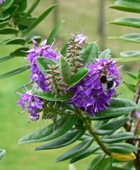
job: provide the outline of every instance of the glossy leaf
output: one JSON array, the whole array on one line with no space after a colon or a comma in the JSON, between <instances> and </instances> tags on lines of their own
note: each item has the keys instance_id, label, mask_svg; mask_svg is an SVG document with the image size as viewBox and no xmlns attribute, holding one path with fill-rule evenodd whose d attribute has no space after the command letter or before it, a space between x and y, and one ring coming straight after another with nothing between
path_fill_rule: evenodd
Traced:
<instances>
[{"instance_id":1,"label":"glossy leaf","mask_svg":"<svg viewBox=\"0 0 140 170\"><path fill-rule=\"evenodd\" d=\"M94 132L99 135L105 135L110 134L121 127L127 122L129 121L129 118L127 117L123 117L125 118L116 118L111 121L104 124L99 125L97 129L96 128Z\"/></svg>"},{"instance_id":2,"label":"glossy leaf","mask_svg":"<svg viewBox=\"0 0 140 170\"><path fill-rule=\"evenodd\" d=\"M5 20L10 18L10 15L7 13L2 13L2 15L0 17L0 22L5 21Z\"/></svg>"},{"instance_id":3,"label":"glossy leaf","mask_svg":"<svg viewBox=\"0 0 140 170\"><path fill-rule=\"evenodd\" d=\"M3 42L4 45L11 44L17 44L20 45L18 44L24 45L26 42L27 41L23 38L19 37L15 37L10 39L9 39Z\"/></svg>"},{"instance_id":4,"label":"glossy leaf","mask_svg":"<svg viewBox=\"0 0 140 170\"><path fill-rule=\"evenodd\" d=\"M128 89L134 93L136 92L136 86L132 84L130 84L124 81L124 83Z\"/></svg>"},{"instance_id":5,"label":"glossy leaf","mask_svg":"<svg viewBox=\"0 0 140 170\"><path fill-rule=\"evenodd\" d=\"M94 158L89 167L88 170L99 170L100 169L100 165L103 160L105 159L105 155L104 154L100 154L95 158Z\"/></svg>"},{"instance_id":6,"label":"glossy leaf","mask_svg":"<svg viewBox=\"0 0 140 170\"><path fill-rule=\"evenodd\" d=\"M10 54L12 57L25 56L26 52L29 48L27 47L21 47L17 49L11 53Z\"/></svg>"},{"instance_id":7,"label":"glossy leaf","mask_svg":"<svg viewBox=\"0 0 140 170\"><path fill-rule=\"evenodd\" d=\"M60 53L64 56L66 56L66 50L68 46L68 44L67 42L62 49ZM69 41L70 41L69 39L68 43Z\"/></svg>"},{"instance_id":8,"label":"glossy leaf","mask_svg":"<svg viewBox=\"0 0 140 170\"><path fill-rule=\"evenodd\" d=\"M113 38L122 40L132 42L140 43L140 34L138 33L132 33L130 34L126 34L119 37L110 37L108 38Z\"/></svg>"},{"instance_id":9,"label":"glossy leaf","mask_svg":"<svg viewBox=\"0 0 140 170\"><path fill-rule=\"evenodd\" d=\"M93 140L94 139L90 139L86 140L78 144L63 154L59 156L56 160L56 162L64 161L65 160L70 159L78 154L82 153L83 152L92 144Z\"/></svg>"},{"instance_id":10,"label":"glossy leaf","mask_svg":"<svg viewBox=\"0 0 140 170\"><path fill-rule=\"evenodd\" d=\"M25 71L29 69L31 67L29 66L25 66L20 68L19 68L11 71L4 74L0 75L0 79L1 79L13 76L20 73Z\"/></svg>"},{"instance_id":11,"label":"glossy leaf","mask_svg":"<svg viewBox=\"0 0 140 170\"><path fill-rule=\"evenodd\" d=\"M67 119L63 118L63 120L61 120L55 123L55 124L53 123L38 130L31 133L27 135L26 135L19 140L19 144L31 143L38 142L42 142L52 140L61 136L71 129L73 125L77 122L78 117L74 115L73 116L69 116L69 118Z\"/></svg>"},{"instance_id":12,"label":"glossy leaf","mask_svg":"<svg viewBox=\"0 0 140 170\"><path fill-rule=\"evenodd\" d=\"M140 51L136 50L131 50L133 51L125 51L120 53L121 56L123 57L127 57L127 60L129 60L129 57L133 57L134 62L135 60L134 56L135 57L139 57L140 60Z\"/></svg>"},{"instance_id":13,"label":"glossy leaf","mask_svg":"<svg viewBox=\"0 0 140 170\"><path fill-rule=\"evenodd\" d=\"M113 158L110 157L106 158L101 162L100 167L101 169L106 170L111 170L112 164L112 159Z\"/></svg>"},{"instance_id":14,"label":"glossy leaf","mask_svg":"<svg viewBox=\"0 0 140 170\"><path fill-rule=\"evenodd\" d=\"M9 56L2 57L0 58L0 62L3 62L13 58L10 54Z\"/></svg>"},{"instance_id":15,"label":"glossy leaf","mask_svg":"<svg viewBox=\"0 0 140 170\"><path fill-rule=\"evenodd\" d=\"M0 149L0 161L2 159L6 152L6 150L4 149Z\"/></svg>"},{"instance_id":16,"label":"glossy leaf","mask_svg":"<svg viewBox=\"0 0 140 170\"><path fill-rule=\"evenodd\" d=\"M65 83L69 84L71 81L72 74L71 73L71 69L69 64L66 59L62 56L60 56L59 59L59 66L63 79Z\"/></svg>"},{"instance_id":17,"label":"glossy leaf","mask_svg":"<svg viewBox=\"0 0 140 170\"><path fill-rule=\"evenodd\" d=\"M34 43L32 41L34 40L38 42L39 44L41 42L42 38L41 36L34 36L30 37L28 40L27 38L28 43L32 43L30 44Z\"/></svg>"},{"instance_id":18,"label":"glossy leaf","mask_svg":"<svg viewBox=\"0 0 140 170\"><path fill-rule=\"evenodd\" d=\"M110 105L107 110L102 111L102 112L97 114L93 116L91 116L87 115L87 119L96 120L101 120L108 119L121 116L124 114L128 114L131 111L137 108L137 105L132 100L120 98L115 98L110 101Z\"/></svg>"},{"instance_id":19,"label":"glossy leaf","mask_svg":"<svg viewBox=\"0 0 140 170\"><path fill-rule=\"evenodd\" d=\"M51 94L53 93L49 91L50 92L35 92L34 95L42 99L44 99L50 101L64 101L68 100L73 96L70 94L65 94L64 96L58 95L56 96L55 94Z\"/></svg>"},{"instance_id":20,"label":"glossy leaf","mask_svg":"<svg viewBox=\"0 0 140 170\"><path fill-rule=\"evenodd\" d=\"M33 21L33 24L24 32L24 36L28 34L32 29L33 31L33 27L34 29L41 21L45 19L45 18L53 9L56 5L55 4L51 6L47 9L47 10L36 19L34 23Z\"/></svg>"},{"instance_id":21,"label":"glossy leaf","mask_svg":"<svg viewBox=\"0 0 140 170\"><path fill-rule=\"evenodd\" d=\"M6 27L5 28L1 28L0 30L0 34L17 34L18 32L18 30L16 28Z\"/></svg>"},{"instance_id":22,"label":"glossy leaf","mask_svg":"<svg viewBox=\"0 0 140 170\"><path fill-rule=\"evenodd\" d=\"M130 72L126 71L125 72L127 75L135 80L136 80L137 76L134 74Z\"/></svg>"},{"instance_id":23,"label":"glossy leaf","mask_svg":"<svg viewBox=\"0 0 140 170\"><path fill-rule=\"evenodd\" d=\"M103 51L99 56L99 58L105 59L109 59L107 60L111 59L111 53L110 49L107 49Z\"/></svg>"},{"instance_id":24,"label":"glossy leaf","mask_svg":"<svg viewBox=\"0 0 140 170\"><path fill-rule=\"evenodd\" d=\"M119 167L113 166L111 170L129 170L131 169Z\"/></svg>"},{"instance_id":25,"label":"glossy leaf","mask_svg":"<svg viewBox=\"0 0 140 170\"><path fill-rule=\"evenodd\" d=\"M7 0L2 4L1 11L3 12L7 10L12 4L14 1L15 0L8 0L7 2Z\"/></svg>"},{"instance_id":26,"label":"glossy leaf","mask_svg":"<svg viewBox=\"0 0 140 170\"><path fill-rule=\"evenodd\" d=\"M78 154L71 159L70 162L71 163L73 163L85 158L95 153L95 152L101 147L98 146L90 148L83 152L79 154Z\"/></svg>"},{"instance_id":27,"label":"glossy leaf","mask_svg":"<svg viewBox=\"0 0 140 170\"><path fill-rule=\"evenodd\" d=\"M91 42L89 43L85 46L81 52L82 53L80 57L81 58L83 59L82 63L85 65L88 61L94 63L94 58L98 58L98 47L96 43L95 42Z\"/></svg>"},{"instance_id":28,"label":"glossy leaf","mask_svg":"<svg viewBox=\"0 0 140 170\"><path fill-rule=\"evenodd\" d=\"M46 76L47 75L46 70L49 69L48 65L56 65L56 63L52 60L48 58L38 57L37 56L36 61L37 65L40 70L42 73L43 74Z\"/></svg>"},{"instance_id":29,"label":"glossy leaf","mask_svg":"<svg viewBox=\"0 0 140 170\"><path fill-rule=\"evenodd\" d=\"M120 153L124 154L128 154L132 152L138 153L137 152L137 148L135 146L128 143L114 143L116 144L111 144L111 145L107 147L107 151L108 150L111 152Z\"/></svg>"},{"instance_id":30,"label":"glossy leaf","mask_svg":"<svg viewBox=\"0 0 140 170\"><path fill-rule=\"evenodd\" d=\"M18 25L22 26L29 27L29 25L33 24L33 21L34 23L37 18L33 17L35 18L31 17L26 17L28 18L17 18L16 21Z\"/></svg>"},{"instance_id":31,"label":"glossy leaf","mask_svg":"<svg viewBox=\"0 0 140 170\"><path fill-rule=\"evenodd\" d=\"M122 18L118 18L111 22L108 23L117 25L126 26L137 28L140 28L140 18L134 18L130 17L132 18L124 17Z\"/></svg>"},{"instance_id":32,"label":"glossy leaf","mask_svg":"<svg viewBox=\"0 0 140 170\"><path fill-rule=\"evenodd\" d=\"M124 132L122 133L114 134L109 136L105 136L102 140L102 142L107 143L111 143L120 142L125 140L134 138L134 134L131 132Z\"/></svg>"},{"instance_id":33,"label":"glossy leaf","mask_svg":"<svg viewBox=\"0 0 140 170\"><path fill-rule=\"evenodd\" d=\"M30 15L37 6L39 4L40 0L36 0L36 1L32 3L32 4L24 16L24 18L25 18Z\"/></svg>"},{"instance_id":34,"label":"glossy leaf","mask_svg":"<svg viewBox=\"0 0 140 170\"><path fill-rule=\"evenodd\" d=\"M134 0L136 1L130 0L117 0L116 2L115 0L115 5L109 7L111 8L123 11L132 12L136 13L140 13L140 5L139 0Z\"/></svg>"},{"instance_id":35,"label":"glossy leaf","mask_svg":"<svg viewBox=\"0 0 140 170\"><path fill-rule=\"evenodd\" d=\"M62 25L64 22L64 20L63 20L59 22L54 28L50 34L47 40L47 44L51 44L53 42L56 35L59 29Z\"/></svg>"},{"instance_id":36,"label":"glossy leaf","mask_svg":"<svg viewBox=\"0 0 140 170\"><path fill-rule=\"evenodd\" d=\"M69 86L67 87L71 88L72 87L82 80L88 73L88 69L85 67L83 67L79 69L78 70L74 76L73 77Z\"/></svg>"},{"instance_id":37,"label":"glossy leaf","mask_svg":"<svg viewBox=\"0 0 140 170\"><path fill-rule=\"evenodd\" d=\"M70 131L58 138L54 140L53 141L43 145L36 148L35 150L41 150L54 149L63 147L71 144L78 140L85 132L85 129L76 129L71 131Z\"/></svg>"}]
</instances>

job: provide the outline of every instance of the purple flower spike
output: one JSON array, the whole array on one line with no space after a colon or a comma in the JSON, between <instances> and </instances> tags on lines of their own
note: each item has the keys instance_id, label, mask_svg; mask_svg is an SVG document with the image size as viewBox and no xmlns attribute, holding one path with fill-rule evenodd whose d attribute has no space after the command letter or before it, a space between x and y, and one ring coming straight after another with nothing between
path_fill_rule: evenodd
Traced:
<instances>
[{"instance_id":1,"label":"purple flower spike","mask_svg":"<svg viewBox=\"0 0 140 170\"><path fill-rule=\"evenodd\" d=\"M38 97L34 96L33 96L31 91L28 91L24 94L18 94L20 95L20 99L17 104L19 106L21 105L22 106L22 110L26 110L25 111L27 110L30 114L29 119L30 117L30 120L34 121L39 119L39 115L38 113L39 109L42 109L42 105L41 101Z\"/></svg>"},{"instance_id":2,"label":"purple flower spike","mask_svg":"<svg viewBox=\"0 0 140 170\"><path fill-rule=\"evenodd\" d=\"M86 42L87 38L83 33L81 34L73 35L75 34L70 33L70 34L73 38L75 43L76 43L81 46L82 45Z\"/></svg>"},{"instance_id":3,"label":"purple flower spike","mask_svg":"<svg viewBox=\"0 0 140 170\"><path fill-rule=\"evenodd\" d=\"M27 52L27 56L26 61L27 59L30 63L31 67L31 73L30 77L32 81L38 84L38 88L42 89L43 91L47 91L49 90L48 85L46 81L46 79L44 75L42 73L37 66L36 62L36 58L38 57L42 57L52 59L50 60L56 61L57 59L60 55L60 54L55 52L52 48L52 46L48 45L47 44L47 40L44 40L39 46L38 44L34 39L33 41L34 47L33 47L29 50Z\"/></svg>"},{"instance_id":4,"label":"purple flower spike","mask_svg":"<svg viewBox=\"0 0 140 170\"><path fill-rule=\"evenodd\" d=\"M89 71L89 72L84 79L80 82L74 87L70 89L73 93L74 95L70 102L70 104L72 104L77 108L81 109L87 112L92 115L100 111L107 109L107 106L111 103L109 102L112 96L116 93L115 90L116 87L119 86L120 82L120 78L119 78L117 70L115 66L115 62L111 60L103 59L97 59L96 58L95 63L96 64L90 63L88 67Z\"/></svg>"}]
</instances>

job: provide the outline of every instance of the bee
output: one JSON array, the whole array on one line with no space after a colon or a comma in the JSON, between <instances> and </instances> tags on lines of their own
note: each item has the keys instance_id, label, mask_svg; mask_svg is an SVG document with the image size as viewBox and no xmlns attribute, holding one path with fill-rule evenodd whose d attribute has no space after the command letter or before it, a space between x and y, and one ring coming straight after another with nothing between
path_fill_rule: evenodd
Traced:
<instances>
[{"instance_id":1,"label":"bee","mask_svg":"<svg viewBox=\"0 0 140 170\"><path fill-rule=\"evenodd\" d=\"M104 91L107 92L107 91L115 88L116 86L116 82L114 80L113 76L104 74L102 74L99 78L99 80Z\"/></svg>"}]
</instances>

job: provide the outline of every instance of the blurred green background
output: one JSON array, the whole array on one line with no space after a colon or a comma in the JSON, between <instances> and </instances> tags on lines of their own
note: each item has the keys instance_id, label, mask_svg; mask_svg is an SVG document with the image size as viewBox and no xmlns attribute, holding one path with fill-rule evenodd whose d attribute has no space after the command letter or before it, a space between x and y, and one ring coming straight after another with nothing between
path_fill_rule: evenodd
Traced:
<instances>
[{"instance_id":1,"label":"blurred green background","mask_svg":"<svg viewBox=\"0 0 140 170\"><path fill-rule=\"evenodd\" d=\"M27 113L19 114L21 108L17 107L16 104L18 97L15 93L16 89L23 84L29 81L29 70L23 73L7 79L0 80L0 134L1 138L0 143L0 148L5 148L7 152L5 157L0 163L0 170L45 170L43 169L52 170L68 170L68 161L60 163L55 163L55 159L59 154L64 152L65 149L61 149L50 151L41 151L35 152L34 148L40 144L18 145L18 140L24 135L45 125L47 121L28 122L28 117ZM59 32L58 38L56 41L56 45L58 45L60 49L66 42L70 37L69 32L76 33L81 31L83 27L85 33L88 37L88 41L99 41L98 27L99 15L99 0L70 0L72 1L58 0L58 20L64 19L65 21ZM135 50L139 48L137 44L121 42L117 40L109 39L105 38L105 42L104 46L111 49L113 56L115 57L119 56L119 52L125 50ZM46 39L54 26L54 12L53 12L34 30L36 34L43 36ZM23 66L25 62L24 58L15 58L0 64L0 74L4 73L13 69ZM105 22L111 21L116 18L126 16L131 16L131 14L117 11L108 8L109 4L113 3L113 0L105 0ZM106 37L111 36L115 36L120 35L131 32L132 30L131 28L117 26L106 24L105 27L105 33ZM41 2L33 14L37 16L40 14L54 2L51 0L42 0ZM85 170L92 159L92 155L91 157L83 160L75 164L77 170ZM9 45L5 47L0 46L0 58L9 54L15 47ZM126 87L122 84L118 92L122 92L121 97L125 96L131 98L132 98L132 94L126 92ZM134 63L124 64L124 69L126 68L134 71L137 69ZM33 0L29 1L29 5L34 2ZM134 28L133 32L138 32ZM119 63L120 66L123 63ZM124 79L128 79L127 77Z\"/></svg>"}]
</instances>

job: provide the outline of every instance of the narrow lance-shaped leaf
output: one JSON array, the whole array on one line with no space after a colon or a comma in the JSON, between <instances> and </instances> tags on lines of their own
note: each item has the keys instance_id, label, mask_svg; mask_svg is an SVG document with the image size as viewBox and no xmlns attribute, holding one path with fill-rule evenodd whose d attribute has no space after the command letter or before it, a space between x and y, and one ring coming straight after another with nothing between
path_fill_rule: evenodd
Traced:
<instances>
[{"instance_id":1,"label":"narrow lance-shaped leaf","mask_svg":"<svg viewBox=\"0 0 140 170\"><path fill-rule=\"evenodd\" d=\"M25 66L20 68L19 68L11 71L4 74L0 75L0 79L10 77L25 71L29 69L31 67L29 66Z\"/></svg>"},{"instance_id":2,"label":"narrow lance-shaped leaf","mask_svg":"<svg viewBox=\"0 0 140 170\"><path fill-rule=\"evenodd\" d=\"M56 65L56 63L52 60L48 58L38 57L37 56L36 61L37 65L40 70L42 73L43 74L46 76L47 75L46 70L50 68L47 66L52 65Z\"/></svg>"},{"instance_id":3,"label":"narrow lance-shaped leaf","mask_svg":"<svg viewBox=\"0 0 140 170\"><path fill-rule=\"evenodd\" d=\"M6 150L4 149L0 149L0 161L2 159L6 152Z\"/></svg>"},{"instance_id":4,"label":"narrow lance-shaped leaf","mask_svg":"<svg viewBox=\"0 0 140 170\"><path fill-rule=\"evenodd\" d=\"M74 116L69 116L69 118L67 119L63 118L63 120L61 120L55 123L55 124L53 123L38 130L27 135L26 135L19 140L19 144L31 143L36 142L42 142L51 140L57 138L61 136L71 129L72 126L77 122L78 118L76 115L72 115Z\"/></svg>"},{"instance_id":5,"label":"narrow lance-shaped leaf","mask_svg":"<svg viewBox=\"0 0 140 170\"><path fill-rule=\"evenodd\" d=\"M88 170L99 170L101 162L105 159L105 154L99 154L96 158L95 157L88 168Z\"/></svg>"},{"instance_id":6,"label":"narrow lance-shaped leaf","mask_svg":"<svg viewBox=\"0 0 140 170\"><path fill-rule=\"evenodd\" d=\"M85 129L76 129L71 131L70 131L58 138L54 140L53 141L43 145L36 148L35 150L41 150L54 149L63 147L71 144L78 140L85 132Z\"/></svg>"},{"instance_id":7,"label":"narrow lance-shaped leaf","mask_svg":"<svg viewBox=\"0 0 140 170\"><path fill-rule=\"evenodd\" d=\"M25 18L32 13L35 8L36 8L40 1L41 0L36 0L36 1L32 3L32 4L26 13L23 18Z\"/></svg>"},{"instance_id":8,"label":"narrow lance-shaped leaf","mask_svg":"<svg viewBox=\"0 0 140 170\"><path fill-rule=\"evenodd\" d=\"M134 134L131 132L124 132L122 133L114 134L109 136L105 136L102 140L102 142L107 143L111 143L120 142L125 140L134 138Z\"/></svg>"},{"instance_id":9,"label":"narrow lance-shaped leaf","mask_svg":"<svg viewBox=\"0 0 140 170\"><path fill-rule=\"evenodd\" d=\"M119 98L115 98L111 100L110 103L110 107L109 105L108 109L105 110L100 113L96 114L97 115L91 116L87 115L87 119L96 120L101 120L108 119L121 116L124 114L128 114L131 111L137 108L137 106L135 102L131 100L127 99Z\"/></svg>"},{"instance_id":10,"label":"narrow lance-shaped leaf","mask_svg":"<svg viewBox=\"0 0 140 170\"><path fill-rule=\"evenodd\" d=\"M110 134L121 127L122 126L127 122L129 121L129 118L125 117L123 118L116 118L114 119L110 122L103 124L100 125L96 128L94 132L99 135L105 135Z\"/></svg>"},{"instance_id":11,"label":"narrow lance-shaped leaf","mask_svg":"<svg viewBox=\"0 0 140 170\"><path fill-rule=\"evenodd\" d=\"M53 95L52 92L48 91L50 92L35 92L34 95L40 98L50 101L64 101L68 100L73 96L70 94L66 94L62 96L61 95L57 95L57 97L54 93Z\"/></svg>"},{"instance_id":12,"label":"narrow lance-shaped leaf","mask_svg":"<svg viewBox=\"0 0 140 170\"><path fill-rule=\"evenodd\" d=\"M93 140L93 139L88 140L90 139L86 140L80 143L64 153L65 154L60 155L56 160L56 162L58 162L66 160L71 158L77 155L78 154L82 153L83 152L92 144Z\"/></svg>"},{"instance_id":13,"label":"narrow lance-shaped leaf","mask_svg":"<svg viewBox=\"0 0 140 170\"><path fill-rule=\"evenodd\" d=\"M60 56L59 59L59 66L63 79L65 83L69 84L71 81L72 74L71 73L71 69L69 64L66 59L62 56Z\"/></svg>"},{"instance_id":14,"label":"narrow lance-shaped leaf","mask_svg":"<svg viewBox=\"0 0 140 170\"><path fill-rule=\"evenodd\" d=\"M50 34L47 40L47 44L51 44L53 42L56 35L59 29L65 21L63 20L59 22L54 28Z\"/></svg>"},{"instance_id":15,"label":"narrow lance-shaped leaf","mask_svg":"<svg viewBox=\"0 0 140 170\"><path fill-rule=\"evenodd\" d=\"M90 62L94 63L94 58L98 58L98 47L96 43L95 42L91 42L89 43L85 46L81 52L82 53L80 57L84 60L81 62L85 65L87 65L88 61L92 61Z\"/></svg>"},{"instance_id":16,"label":"narrow lance-shaped leaf","mask_svg":"<svg viewBox=\"0 0 140 170\"><path fill-rule=\"evenodd\" d=\"M101 147L98 146L90 148L83 152L79 154L78 154L70 160L70 163L73 163L85 158L95 153L95 152Z\"/></svg>"},{"instance_id":17,"label":"narrow lance-shaped leaf","mask_svg":"<svg viewBox=\"0 0 140 170\"><path fill-rule=\"evenodd\" d=\"M105 59L109 59L107 60L111 59L111 53L110 49L107 49L102 52L101 53L99 56L99 58Z\"/></svg>"},{"instance_id":18,"label":"narrow lance-shaped leaf","mask_svg":"<svg viewBox=\"0 0 140 170\"><path fill-rule=\"evenodd\" d=\"M44 19L53 9L56 5L55 3L54 5L50 6L43 14L39 16L33 24L24 32L24 37L26 35L34 28L43 20L44 20Z\"/></svg>"},{"instance_id":19,"label":"narrow lance-shaped leaf","mask_svg":"<svg viewBox=\"0 0 140 170\"><path fill-rule=\"evenodd\" d=\"M126 26L137 28L140 28L140 18L136 18L132 17L131 18L127 17L122 17L124 18L118 18L113 21L109 22L109 24L113 24L117 25Z\"/></svg>"}]
</instances>

